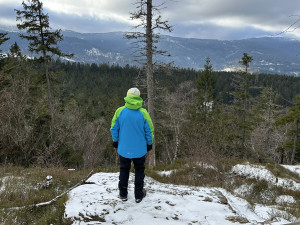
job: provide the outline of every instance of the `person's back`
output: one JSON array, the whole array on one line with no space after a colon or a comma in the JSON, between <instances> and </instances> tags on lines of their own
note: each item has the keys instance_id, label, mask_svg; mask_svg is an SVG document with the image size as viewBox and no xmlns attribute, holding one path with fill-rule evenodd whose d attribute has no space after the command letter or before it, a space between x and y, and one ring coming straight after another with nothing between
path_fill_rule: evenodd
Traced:
<instances>
[{"instance_id":1,"label":"person's back","mask_svg":"<svg viewBox=\"0 0 300 225\"><path fill-rule=\"evenodd\" d=\"M137 88L132 88L128 90L127 95L124 99L125 101L125 106L118 108L112 120L111 131L114 144L113 144L118 150L120 157L120 180L119 182L120 196L122 200L127 200L127 192L129 173L131 161L133 161L135 168L135 197L138 203L145 195L143 188L145 156L147 152L151 150L153 138L153 125L150 117L146 109L142 108L143 101Z\"/></svg>"}]
</instances>

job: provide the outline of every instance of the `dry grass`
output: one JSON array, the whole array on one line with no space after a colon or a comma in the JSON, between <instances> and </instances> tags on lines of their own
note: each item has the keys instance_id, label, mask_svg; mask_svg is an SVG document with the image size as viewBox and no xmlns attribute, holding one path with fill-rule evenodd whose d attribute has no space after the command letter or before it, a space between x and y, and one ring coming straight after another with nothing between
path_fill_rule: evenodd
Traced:
<instances>
[{"instance_id":1,"label":"dry grass","mask_svg":"<svg viewBox=\"0 0 300 225\"><path fill-rule=\"evenodd\" d=\"M292 179L298 182L300 182L300 176L298 174L291 171L278 164L273 163L270 163L266 164L266 169L267 169L272 172L275 176L283 178L287 178Z\"/></svg>"},{"instance_id":2,"label":"dry grass","mask_svg":"<svg viewBox=\"0 0 300 225\"><path fill-rule=\"evenodd\" d=\"M76 184L88 174L88 171L82 170L76 171L72 171L62 168L25 168L7 165L0 167L0 203L1 207L0 214L0 224L6 225L31 224L45 225L52 224L67 224L67 221L64 221L63 217L64 209L64 204L67 200L67 196L65 196L53 204L45 207L35 208L13 209L16 207L30 206L30 205L51 200L68 189ZM53 177L53 181L49 188L42 187L47 175L51 175Z\"/></svg>"},{"instance_id":3,"label":"dry grass","mask_svg":"<svg viewBox=\"0 0 300 225\"><path fill-rule=\"evenodd\" d=\"M224 159L216 160L210 163L205 163L200 159L188 159L177 161L171 164L158 164L155 171L150 170L146 170L146 175L147 175L161 182L165 183L169 183L183 185L199 186L212 187L221 187L226 188L226 183L229 176L227 174L233 165L240 163L241 161L234 159ZM173 170L174 172L167 176L162 176L157 173L160 171L165 171Z\"/></svg>"}]
</instances>

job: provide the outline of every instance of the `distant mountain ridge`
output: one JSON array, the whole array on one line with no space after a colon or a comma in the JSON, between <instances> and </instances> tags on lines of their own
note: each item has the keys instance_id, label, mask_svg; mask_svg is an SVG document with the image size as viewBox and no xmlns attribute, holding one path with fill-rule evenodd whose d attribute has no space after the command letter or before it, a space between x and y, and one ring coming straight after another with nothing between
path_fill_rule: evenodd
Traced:
<instances>
[{"instance_id":1,"label":"distant mountain ridge","mask_svg":"<svg viewBox=\"0 0 300 225\"><path fill-rule=\"evenodd\" d=\"M239 61L245 52L254 57L251 66L252 72L279 74L283 74L295 76L300 76L300 40L272 37L255 38L231 41L221 40L204 39L184 38L162 35L157 48L168 51L172 57L165 57L157 56L158 60L166 63L173 62L175 66L185 68L192 68L197 70L203 68L206 57L210 57L214 70L226 70L230 71L239 69ZM131 65L136 64L134 58L132 41L124 38L124 33L120 32L102 33L80 33L72 31L63 31L64 39L59 45L63 52L76 54L71 60L77 62L102 64L100 63L118 64L123 66L127 64ZM10 31L6 31L10 40L4 43L1 47L2 52L8 52L11 45L16 41L19 45L25 55L31 55L27 49L27 42L18 38L18 32Z\"/></svg>"}]
</instances>

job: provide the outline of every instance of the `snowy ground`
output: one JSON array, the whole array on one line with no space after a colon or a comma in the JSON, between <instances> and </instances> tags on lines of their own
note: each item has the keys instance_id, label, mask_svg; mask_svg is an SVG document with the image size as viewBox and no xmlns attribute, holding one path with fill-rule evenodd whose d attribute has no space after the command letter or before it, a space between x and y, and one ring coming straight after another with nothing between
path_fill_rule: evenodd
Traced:
<instances>
[{"instance_id":1,"label":"snowy ground","mask_svg":"<svg viewBox=\"0 0 300 225\"><path fill-rule=\"evenodd\" d=\"M210 188L183 186L166 184L160 183L148 177L145 178L145 187L148 191L145 199L139 204L135 203L133 192L133 175L130 176L129 197L127 202L122 202L118 197L118 173L97 173L88 179L87 184L78 187L72 190L69 194L69 199L66 204L65 217L73 221L73 225L111 224L134 225L190 225L199 224L204 225L251 224L267 224L278 225L290 222L284 219L287 213L278 210L274 207L268 207L261 205L250 206L245 200L236 197L225 190L220 188Z\"/></svg>"},{"instance_id":2,"label":"snowy ground","mask_svg":"<svg viewBox=\"0 0 300 225\"><path fill-rule=\"evenodd\" d=\"M282 165L283 167L295 173L297 173L300 177L300 165Z\"/></svg>"},{"instance_id":3,"label":"snowy ground","mask_svg":"<svg viewBox=\"0 0 300 225\"><path fill-rule=\"evenodd\" d=\"M259 165L243 164L238 164L232 168L231 172L245 177L251 178L255 178L259 180L266 180L267 182L277 186L284 187L284 188L297 191L298 190L300 190L300 184L295 181L291 179L281 178L276 177L273 173L268 170L263 166ZM292 172L299 173L299 166L283 166L286 168L292 171Z\"/></svg>"}]
</instances>

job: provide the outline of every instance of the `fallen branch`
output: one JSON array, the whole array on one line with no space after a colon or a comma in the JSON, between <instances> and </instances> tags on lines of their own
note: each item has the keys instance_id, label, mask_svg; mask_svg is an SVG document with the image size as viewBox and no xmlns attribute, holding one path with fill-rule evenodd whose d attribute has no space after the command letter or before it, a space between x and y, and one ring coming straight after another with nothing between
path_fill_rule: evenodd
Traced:
<instances>
[{"instance_id":1,"label":"fallen branch","mask_svg":"<svg viewBox=\"0 0 300 225\"><path fill-rule=\"evenodd\" d=\"M17 207L9 208L7 209L13 210L17 210L27 208L31 209L45 206L50 205L55 202L63 196L68 193L75 188L83 184L92 176L93 172L93 170L92 170L85 179L82 180L78 183L61 194L57 196L53 199L49 201L40 203L34 204L27 206Z\"/></svg>"}]
</instances>

